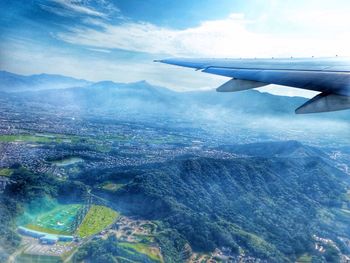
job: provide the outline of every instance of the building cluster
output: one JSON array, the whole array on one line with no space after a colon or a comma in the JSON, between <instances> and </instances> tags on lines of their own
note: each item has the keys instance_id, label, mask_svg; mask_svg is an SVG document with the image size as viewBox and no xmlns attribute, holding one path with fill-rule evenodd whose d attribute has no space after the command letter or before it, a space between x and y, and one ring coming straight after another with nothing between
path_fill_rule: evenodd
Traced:
<instances>
[{"instance_id":1,"label":"building cluster","mask_svg":"<svg viewBox=\"0 0 350 263\"><path fill-rule=\"evenodd\" d=\"M155 124L147 121L141 122L133 122L129 120L120 120L107 116L102 117L88 116L79 116L73 111L65 111L49 107L44 111L39 111L34 107L18 105L10 100L0 106L0 168L7 168L19 164L35 172L52 174L59 177L68 176L72 171L77 172L82 169L95 169L137 166L153 163L159 163L175 159L182 155L224 159L235 158L233 154L222 151L216 148L222 141L218 139L214 139L201 129L192 127L189 123L180 124L168 123L165 119L161 119ZM77 164L78 168L73 171L72 165L59 166L51 160L62 159L68 156L77 156L83 159L84 163ZM20 107L26 107L22 111Z\"/></svg>"},{"instance_id":2,"label":"building cluster","mask_svg":"<svg viewBox=\"0 0 350 263\"><path fill-rule=\"evenodd\" d=\"M340 263L350 263L350 257L347 255L343 254L337 245L333 240L316 236L317 235L313 235L313 237L315 241L315 250L319 252L320 253L325 253L326 251L326 245L335 248L338 253L339 253L340 257ZM350 240L345 238L339 237L339 241L340 239L346 247L347 246L349 250L350 248Z\"/></svg>"},{"instance_id":3,"label":"building cluster","mask_svg":"<svg viewBox=\"0 0 350 263\"><path fill-rule=\"evenodd\" d=\"M19 228L18 226L18 232L22 235L38 239L39 240L41 244L45 244L52 245L57 243L58 242L72 242L74 239L74 237L72 236L58 235L49 234L33 230L29 229L25 227L20 226Z\"/></svg>"}]
</instances>

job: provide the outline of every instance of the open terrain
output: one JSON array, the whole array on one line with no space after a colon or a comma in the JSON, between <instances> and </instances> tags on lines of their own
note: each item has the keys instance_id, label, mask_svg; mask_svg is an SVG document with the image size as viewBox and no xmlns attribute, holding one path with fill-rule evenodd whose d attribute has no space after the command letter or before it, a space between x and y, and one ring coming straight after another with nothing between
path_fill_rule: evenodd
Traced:
<instances>
[{"instance_id":1,"label":"open terrain","mask_svg":"<svg viewBox=\"0 0 350 263\"><path fill-rule=\"evenodd\" d=\"M1 178L0 209L0 262L14 255L18 257L37 254L57 256L77 261L110 262L117 260L128 262L194 262L201 260L252 262L291 262L311 260L315 262L346 262L350 255L349 170L350 164L349 117L343 113L325 114L314 116L292 116L295 105L300 105L305 99L280 97L253 91L225 96L208 91L202 92L178 93L143 82L125 84L109 82L105 83L90 83L81 88L19 93L2 93L0 97L0 174ZM76 235L76 241L63 245L46 246L17 234L18 225L57 234L61 233ZM80 215L78 224L72 227L76 214Z\"/></svg>"},{"instance_id":2,"label":"open terrain","mask_svg":"<svg viewBox=\"0 0 350 263\"><path fill-rule=\"evenodd\" d=\"M0 171L0 176L7 176L7 177L11 175L12 174L12 170L7 168L1 168Z\"/></svg>"},{"instance_id":3,"label":"open terrain","mask_svg":"<svg viewBox=\"0 0 350 263\"><path fill-rule=\"evenodd\" d=\"M41 214L36 217L34 221L27 225L26 226L27 228L38 231L46 233L68 235L72 235L75 231L74 226L74 222L79 211L83 206L78 204L74 204L72 205L60 205L50 211L46 213Z\"/></svg>"},{"instance_id":4,"label":"open terrain","mask_svg":"<svg viewBox=\"0 0 350 263\"><path fill-rule=\"evenodd\" d=\"M93 205L90 209L79 227L77 231L77 234L81 237L88 237L92 235L96 234L103 230L114 222L117 218L119 216L117 212L112 210L109 208L101 206Z\"/></svg>"}]
</instances>

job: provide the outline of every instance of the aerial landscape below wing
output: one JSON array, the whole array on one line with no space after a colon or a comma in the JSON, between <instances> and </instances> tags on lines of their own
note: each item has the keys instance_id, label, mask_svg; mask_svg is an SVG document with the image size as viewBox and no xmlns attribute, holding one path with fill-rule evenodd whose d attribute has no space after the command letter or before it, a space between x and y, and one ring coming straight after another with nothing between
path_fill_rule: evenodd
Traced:
<instances>
[{"instance_id":1,"label":"aerial landscape below wing","mask_svg":"<svg viewBox=\"0 0 350 263\"><path fill-rule=\"evenodd\" d=\"M315 58L305 59L300 58L278 59L199 59L174 58L154 61L157 62L196 69L203 72L232 78L228 82L217 88L217 92L233 92L256 88L272 84L280 85L320 92L319 94L303 105L296 110L297 114L313 113L334 111L350 109L350 59L346 58L334 57L336 58L325 58L319 59Z\"/></svg>"}]
</instances>

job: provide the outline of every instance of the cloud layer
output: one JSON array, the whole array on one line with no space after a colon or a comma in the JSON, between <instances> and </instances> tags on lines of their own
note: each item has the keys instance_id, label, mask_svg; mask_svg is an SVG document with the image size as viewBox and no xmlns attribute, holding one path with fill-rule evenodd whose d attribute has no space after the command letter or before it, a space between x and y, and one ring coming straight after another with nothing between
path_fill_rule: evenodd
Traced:
<instances>
[{"instance_id":1,"label":"cloud layer","mask_svg":"<svg viewBox=\"0 0 350 263\"><path fill-rule=\"evenodd\" d=\"M276 57L295 56L303 57L318 56L349 55L350 38L347 33L334 29L338 23L343 27L346 22L350 25L350 18L344 13L338 17L333 13L324 14L315 12L314 17L325 15L330 20L315 23L315 18L311 22L309 16L298 14L290 14L289 20L294 22L296 26L307 22L309 28L314 30L317 25L319 34L312 33L299 35L293 34L273 34L266 32L258 32L253 29L260 26L261 20L247 20L243 14L231 14L228 18L220 20L206 21L195 27L179 30L157 26L147 22L123 22L115 25L103 22L99 22L100 29L83 26L76 26L65 32L58 33L57 38L66 42L95 48L112 49L118 49L155 54L163 54L176 56L232 57ZM328 26L331 20L332 27Z\"/></svg>"},{"instance_id":2,"label":"cloud layer","mask_svg":"<svg viewBox=\"0 0 350 263\"><path fill-rule=\"evenodd\" d=\"M61 16L68 16L73 17L78 15L83 16L101 18L107 18L111 14L119 11L120 10L108 1L104 0L49 0L40 3L39 6L46 11L54 13Z\"/></svg>"}]
</instances>

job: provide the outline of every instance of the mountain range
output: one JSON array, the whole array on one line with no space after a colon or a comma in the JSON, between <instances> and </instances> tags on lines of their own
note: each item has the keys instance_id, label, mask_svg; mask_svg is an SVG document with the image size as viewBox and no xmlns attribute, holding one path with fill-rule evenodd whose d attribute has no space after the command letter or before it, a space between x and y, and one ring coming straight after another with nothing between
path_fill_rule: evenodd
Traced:
<instances>
[{"instance_id":1,"label":"mountain range","mask_svg":"<svg viewBox=\"0 0 350 263\"><path fill-rule=\"evenodd\" d=\"M26 76L12 73L5 71L0 71L0 91L5 92L16 92L29 91L49 89L62 89L72 87L82 87L91 84L91 82L85 80L68 77L59 75L47 74L42 74Z\"/></svg>"},{"instance_id":2,"label":"mountain range","mask_svg":"<svg viewBox=\"0 0 350 263\"><path fill-rule=\"evenodd\" d=\"M145 81L130 83L118 83L110 81L93 82L64 76L44 74L28 76L24 76L11 73L4 71L0 71L0 92L5 93L12 98L19 100L29 100L35 102L48 103L62 107L64 106L75 105L81 110L89 110L94 109L110 111L127 111L132 113L181 114L191 113L199 110L212 109L223 112L239 114L276 115L294 115L294 109L307 101L307 98L297 97L278 96L253 90L236 93L217 93L212 90L208 91L177 92L166 88L152 85ZM318 115L313 115L312 118L344 119L348 120L349 116L348 111L341 112L329 113Z\"/></svg>"}]
</instances>

